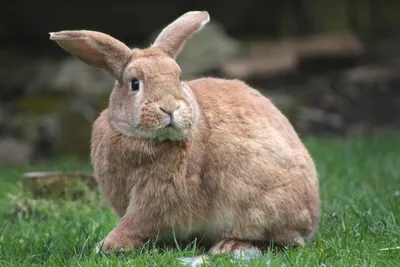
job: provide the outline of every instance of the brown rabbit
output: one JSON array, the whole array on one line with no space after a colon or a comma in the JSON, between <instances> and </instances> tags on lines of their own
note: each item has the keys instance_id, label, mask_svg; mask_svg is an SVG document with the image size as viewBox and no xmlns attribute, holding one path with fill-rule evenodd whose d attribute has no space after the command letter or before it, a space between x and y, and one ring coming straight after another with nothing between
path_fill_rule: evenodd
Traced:
<instances>
[{"instance_id":1,"label":"brown rabbit","mask_svg":"<svg viewBox=\"0 0 400 267\"><path fill-rule=\"evenodd\" d=\"M314 235L319 223L319 186L314 162L286 117L265 97L242 81L211 78L205 78L189 81L180 81L181 70L175 59L187 39L206 24L210 18L207 11L192 11L184 14L165 28L150 47L142 50L129 48L123 43L104 33L83 30L79 31L63 31L50 33L50 39L55 41L69 53L86 63L104 70L117 79L109 100L109 108L103 111L93 126L91 149L91 158L96 179L111 206L120 217L119 223L101 243L103 251L132 251L145 241L155 239L168 241L173 238L182 241L195 237L200 237L213 243L211 254L234 252L241 248L260 247L271 242L283 246L301 246Z\"/></svg>"}]
</instances>

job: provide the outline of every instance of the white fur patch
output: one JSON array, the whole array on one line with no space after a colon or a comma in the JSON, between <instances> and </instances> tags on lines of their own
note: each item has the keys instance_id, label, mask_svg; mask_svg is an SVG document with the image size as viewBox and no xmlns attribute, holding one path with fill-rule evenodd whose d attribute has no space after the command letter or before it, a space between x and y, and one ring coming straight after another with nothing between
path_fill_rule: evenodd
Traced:
<instances>
[{"instance_id":1,"label":"white fur patch","mask_svg":"<svg viewBox=\"0 0 400 267\"><path fill-rule=\"evenodd\" d=\"M241 248L233 251L233 254L235 259L250 260L257 258L262 256L262 253L260 249L255 247L250 247L252 248Z\"/></svg>"},{"instance_id":2,"label":"white fur patch","mask_svg":"<svg viewBox=\"0 0 400 267\"><path fill-rule=\"evenodd\" d=\"M139 80L139 92L143 90L143 88L144 84L142 80Z\"/></svg>"},{"instance_id":3,"label":"white fur patch","mask_svg":"<svg viewBox=\"0 0 400 267\"><path fill-rule=\"evenodd\" d=\"M172 232L167 232L163 233L158 237L162 240L173 241L175 237L178 240L187 239L193 236L198 236L199 238L203 238L212 242L216 242L218 239L230 225L230 221L226 220L218 220L220 221L214 220L216 221L197 222L193 224L186 228L182 228L176 229Z\"/></svg>"},{"instance_id":4,"label":"white fur patch","mask_svg":"<svg viewBox=\"0 0 400 267\"><path fill-rule=\"evenodd\" d=\"M175 228L173 232L164 232L158 237L162 240L169 241L173 241L175 237L178 240L184 240L190 238L194 236L201 238L209 242L216 243L223 233L230 229L233 221L233 212L229 209L225 208L221 208L218 210L222 210L225 212L216 213L214 218L206 221L193 221L191 224L184 228Z\"/></svg>"},{"instance_id":5,"label":"white fur patch","mask_svg":"<svg viewBox=\"0 0 400 267\"><path fill-rule=\"evenodd\" d=\"M95 251L96 254L99 254L101 251L101 245L100 244L96 244L95 247L94 251Z\"/></svg>"},{"instance_id":6,"label":"white fur patch","mask_svg":"<svg viewBox=\"0 0 400 267\"><path fill-rule=\"evenodd\" d=\"M186 266L196 267L199 266L206 264L209 262L209 257L206 255L199 255L201 256L189 257L178 258L178 261L182 264Z\"/></svg>"},{"instance_id":7,"label":"white fur patch","mask_svg":"<svg viewBox=\"0 0 400 267\"><path fill-rule=\"evenodd\" d=\"M234 250L232 254L233 258L230 260L234 265L236 260L250 261L251 260L258 258L262 256L262 253L260 249L256 248L243 248L235 250ZM211 261L208 255L201 255L199 256L178 258L178 261L182 264L186 266L196 267L202 265L207 264Z\"/></svg>"}]
</instances>

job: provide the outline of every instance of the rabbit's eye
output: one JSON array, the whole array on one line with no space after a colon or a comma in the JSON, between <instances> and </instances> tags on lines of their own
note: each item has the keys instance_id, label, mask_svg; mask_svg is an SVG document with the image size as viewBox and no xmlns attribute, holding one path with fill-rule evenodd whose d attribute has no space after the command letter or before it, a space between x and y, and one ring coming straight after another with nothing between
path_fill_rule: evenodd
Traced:
<instances>
[{"instance_id":1,"label":"rabbit's eye","mask_svg":"<svg viewBox=\"0 0 400 267\"><path fill-rule=\"evenodd\" d=\"M140 87L140 83L138 79L134 78L133 80L132 78L131 85L131 90L134 91L138 91Z\"/></svg>"}]
</instances>

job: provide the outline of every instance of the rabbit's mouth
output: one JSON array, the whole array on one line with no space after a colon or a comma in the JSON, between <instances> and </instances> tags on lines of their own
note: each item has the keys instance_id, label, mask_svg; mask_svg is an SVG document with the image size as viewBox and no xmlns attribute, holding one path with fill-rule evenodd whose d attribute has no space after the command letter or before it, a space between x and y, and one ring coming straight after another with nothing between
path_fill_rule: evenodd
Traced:
<instances>
[{"instance_id":1,"label":"rabbit's mouth","mask_svg":"<svg viewBox=\"0 0 400 267\"><path fill-rule=\"evenodd\" d=\"M181 118L181 114L178 113L180 112L171 112L173 113L162 114L163 116L162 122L158 129L155 132L155 139L159 141L163 141L167 140L174 141L180 141L185 139L187 135L188 131L185 126L185 124L182 124Z\"/></svg>"},{"instance_id":2,"label":"rabbit's mouth","mask_svg":"<svg viewBox=\"0 0 400 267\"><path fill-rule=\"evenodd\" d=\"M180 141L185 139L187 134L187 130L178 127L172 123L170 123L158 130L157 130L156 134L155 139L159 141L164 141L168 140L173 141Z\"/></svg>"},{"instance_id":3,"label":"rabbit's mouth","mask_svg":"<svg viewBox=\"0 0 400 267\"><path fill-rule=\"evenodd\" d=\"M143 138L150 139L158 141L181 141L186 139L190 128L185 127L175 120L165 121L163 125L152 129L144 129L138 125L132 125L132 123L124 120L119 120L114 118L110 120L110 121L114 128L121 133L127 136L139 138Z\"/></svg>"}]
</instances>

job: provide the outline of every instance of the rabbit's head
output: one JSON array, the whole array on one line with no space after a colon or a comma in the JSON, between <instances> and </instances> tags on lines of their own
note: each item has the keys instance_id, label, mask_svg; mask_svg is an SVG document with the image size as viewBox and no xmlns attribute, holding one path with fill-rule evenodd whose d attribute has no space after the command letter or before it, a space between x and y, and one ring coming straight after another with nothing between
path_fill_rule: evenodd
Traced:
<instances>
[{"instance_id":1,"label":"rabbit's head","mask_svg":"<svg viewBox=\"0 0 400 267\"><path fill-rule=\"evenodd\" d=\"M104 33L84 30L70 31L63 31L50 33L50 39L55 41L66 51L89 65L102 69L115 78L116 82L111 94L109 106L110 114L110 122L115 129L125 135L140 138L146 138L160 140L183 140L194 131L199 115L199 107L191 89L180 80L181 70L175 60L186 40L205 25L210 19L208 12L204 11L192 11L184 14L163 29L152 45L145 49L131 49L116 39Z\"/></svg>"}]
</instances>

